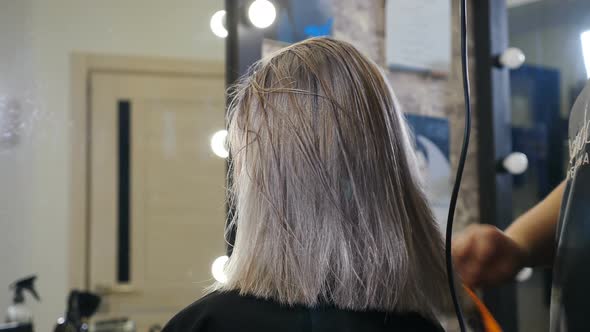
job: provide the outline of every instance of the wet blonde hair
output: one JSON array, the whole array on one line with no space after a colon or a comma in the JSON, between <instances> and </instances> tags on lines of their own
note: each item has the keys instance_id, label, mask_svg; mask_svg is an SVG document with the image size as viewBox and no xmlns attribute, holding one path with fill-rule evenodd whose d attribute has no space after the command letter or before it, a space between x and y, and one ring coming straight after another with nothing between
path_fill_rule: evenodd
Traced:
<instances>
[{"instance_id":1,"label":"wet blonde hair","mask_svg":"<svg viewBox=\"0 0 590 332\"><path fill-rule=\"evenodd\" d=\"M415 174L416 166L406 123L389 85L377 66L348 43L328 38L313 38L290 46L258 62L235 89L228 116L229 129L228 142L232 159L230 174L233 178L230 194L237 213L232 223L238 227L232 256L226 268L228 283L217 285L217 289L232 290L289 304L313 305L326 301L338 307L352 310L416 311L429 315L437 310L446 295L443 241Z\"/></svg>"}]
</instances>

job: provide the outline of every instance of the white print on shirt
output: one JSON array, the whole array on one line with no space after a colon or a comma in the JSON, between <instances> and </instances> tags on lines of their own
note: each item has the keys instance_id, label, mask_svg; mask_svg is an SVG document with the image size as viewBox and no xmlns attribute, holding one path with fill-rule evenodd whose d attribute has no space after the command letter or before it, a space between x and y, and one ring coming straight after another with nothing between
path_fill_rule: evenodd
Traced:
<instances>
[{"instance_id":1,"label":"white print on shirt","mask_svg":"<svg viewBox=\"0 0 590 332\"><path fill-rule=\"evenodd\" d=\"M576 135L572 141L571 137L568 141L570 161L569 163L570 165L567 174L568 179L574 177L578 169L583 166L590 164L589 154L586 148L590 143L590 119L588 119L588 103L586 103L584 110L584 116L583 125Z\"/></svg>"}]
</instances>

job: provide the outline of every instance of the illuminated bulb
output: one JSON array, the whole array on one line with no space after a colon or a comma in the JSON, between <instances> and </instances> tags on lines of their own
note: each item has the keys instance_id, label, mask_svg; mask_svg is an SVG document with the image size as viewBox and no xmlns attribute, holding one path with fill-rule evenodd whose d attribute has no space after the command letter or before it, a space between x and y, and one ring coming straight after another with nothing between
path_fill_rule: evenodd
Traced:
<instances>
[{"instance_id":1,"label":"illuminated bulb","mask_svg":"<svg viewBox=\"0 0 590 332\"><path fill-rule=\"evenodd\" d=\"M513 152L504 159L502 163L503 167L512 175L519 175L525 172L528 167L528 160L527 156L523 153L519 152Z\"/></svg>"},{"instance_id":2,"label":"illuminated bulb","mask_svg":"<svg viewBox=\"0 0 590 332\"><path fill-rule=\"evenodd\" d=\"M581 35L582 48L585 66L587 74L587 78L589 78L590 80L590 30L586 31L584 31Z\"/></svg>"},{"instance_id":3,"label":"illuminated bulb","mask_svg":"<svg viewBox=\"0 0 590 332\"><path fill-rule=\"evenodd\" d=\"M255 0L250 6L248 10L248 15L249 19L254 26L258 28L266 28L270 26L274 21L276 17L276 10L274 5L270 1L266 0Z\"/></svg>"},{"instance_id":4,"label":"illuminated bulb","mask_svg":"<svg viewBox=\"0 0 590 332\"><path fill-rule=\"evenodd\" d=\"M228 33L227 29L225 28L224 23L226 13L225 10L219 10L212 15L210 22L210 27L213 33L217 36L221 38L223 38L227 37Z\"/></svg>"},{"instance_id":5,"label":"illuminated bulb","mask_svg":"<svg viewBox=\"0 0 590 332\"><path fill-rule=\"evenodd\" d=\"M501 65L507 68L512 69L516 69L522 66L526 58L523 52L519 49L514 47L510 47L503 52L500 56L499 61Z\"/></svg>"},{"instance_id":6,"label":"illuminated bulb","mask_svg":"<svg viewBox=\"0 0 590 332\"><path fill-rule=\"evenodd\" d=\"M220 130L213 135L211 139L211 148L215 154L221 158L226 158L230 155L226 147L226 144L227 130Z\"/></svg>"},{"instance_id":7,"label":"illuminated bulb","mask_svg":"<svg viewBox=\"0 0 590 332\"><path fill-rule=\"evenodd\" d=\"M228 256L221 256L217 258L216 258L212 264L211 271L212 274L216 281L220 283L226 283L227 281L227 277L224 270L225 268L226 263L228 262L229 258Z\"/></svg>"},{"instance_id":8,"label":"illuminated bulb","mask_svg":"<svg viewBox=\"0 0 590 332\"><path fill-rule=\"evenodd\" d=\"M529 267L524 267L526 268L521 269L516 276L516 280L520 282L523 282L527 280L531 277L533 273L533 269Z\"/></svg>"}]
</instances>

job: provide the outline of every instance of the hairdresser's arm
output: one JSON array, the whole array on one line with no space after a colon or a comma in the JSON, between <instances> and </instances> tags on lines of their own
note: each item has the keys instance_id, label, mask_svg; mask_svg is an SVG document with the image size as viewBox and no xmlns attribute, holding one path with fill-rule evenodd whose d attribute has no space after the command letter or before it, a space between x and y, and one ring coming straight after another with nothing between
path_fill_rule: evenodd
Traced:
<instances>
[{"instance_id":1,"label":"hairdresser's arm","mask_svg":"<svg viewBox=\"0 0 590 332\"><path fill-rule=\"evenodd\" d=\"M507 235L524 249L527 253L526 266L552 265L553 261L555 244L555 235L561 204L566 182L564 181L549 194L545 199L516 220L506 231Z\"/></svg>"},{"instance_id":2,"label":"hairdresser's arm","mask_svg":"<svg viewBox=\"0 0 590 332\"><path fill-rule=\"evenodd\" d=\"M471 286L491 286L512 279L522 267L529 266L549 265L553 262L555 233L562 198L565 186L565 180L541 202L520 217L504 232L490 225L471 225L455 237L453 245L453 254L455 267L465 283Z\"/></svg>"}]
</instances>

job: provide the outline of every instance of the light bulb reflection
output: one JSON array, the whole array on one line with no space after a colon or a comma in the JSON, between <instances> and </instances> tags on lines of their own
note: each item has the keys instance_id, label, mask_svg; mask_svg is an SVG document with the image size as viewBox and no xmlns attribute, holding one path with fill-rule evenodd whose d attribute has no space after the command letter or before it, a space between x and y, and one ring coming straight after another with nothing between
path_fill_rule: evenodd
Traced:
<instances>
[{"instance_id":1,"label":"light bulb reflection","mask_svg":"<svg viewBox=\"0 0 590 332\"><path fill-rule=\"evenodd\" d=\"M220 130L213 135L211 139L211 147L212 151L219 157L222 158L226 158L230 155L226 147L226 144L227 130Z\"/></svg>"},{"instance_id":2,"label":"light bulb reflection","mask_svg":"<svg viewBox=\"0 0 590 332\"><path fill-rule=\"evenodd\" d=\"M582 49L583 53L584 61L587 74L587 78L590 78L590 30L589 30L582 33L581 34Z\"/></svg>"},{"instance_id":3,"label":"light bulb reflection","mask_svg":"<svg viewBox=\"0 0 590 332\"><path fill-rule=\"evenodd\" d=\"M528 157L524 153L518 152L514 152L509 155L503 160L503 166L510 174L514 175L518 175L522 174L527 170L528 166Z\"/></svg>"},{"instance_id":4,"label":"light bulb reflection","mask_svg":"<svg viewBox=\"0 0 590 332\"><path fill-rule=\"evenodd\" d=\"M226 13L225 10L219 10L212 15L210 22L210 27L213 33L217 36L221 38L223 38L227 37L228 33L227 29L225 28L224 23Z\"/></svg>"},{"instance_id":5,"label":"light bulb reflection","mask_svg":"<svg viewBox=\"0 0 590 332\"><path fill-rule=\"evenodd\" d=\"M276 11L275 7L271 1L265 0L255 0L250 6L248 10L248 15L249 19L254 26L261 29L269 27L274 21L276 17Z\"/></svg>"},{"instance_id":6,"label":"light bulb reflection","mask_svg":"<svg viewBox=\"0 0 590 332\"><path fill-rule=\"evenodd\" d=\"M520 282L523 282L529 280L533 274L533 269L529 267L524 267L526 268L521 269L517 275L516 276L516 280Z\"/></svg>"},{"instance_id":7,"label":"light bulb reflection","mask_svg":"<svg viewBox=\"0 0 590 332\"><path fill-rule=\"evenodd\" d=\"M227 281L227 277L224 270L225 268L226 263L228 262L229 258L228 256L221 256L217 258L216 258L212 264L211 271L212 274L216 281L220 283L226 283Z\"/></svg>"}]
</instances>

